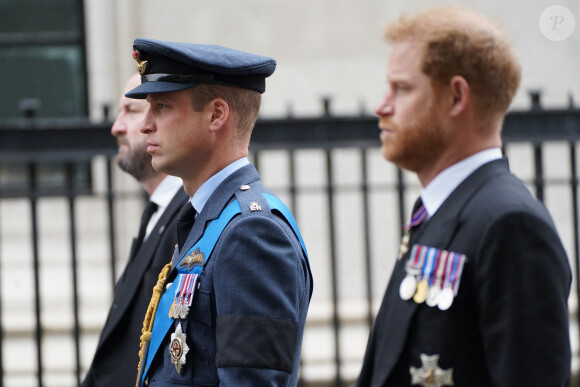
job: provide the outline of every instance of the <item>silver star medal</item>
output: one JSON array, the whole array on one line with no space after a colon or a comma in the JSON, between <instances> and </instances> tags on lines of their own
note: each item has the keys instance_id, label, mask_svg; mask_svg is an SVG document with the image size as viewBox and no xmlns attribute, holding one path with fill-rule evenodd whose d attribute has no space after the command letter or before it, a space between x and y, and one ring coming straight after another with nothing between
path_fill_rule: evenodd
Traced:
<instances>
[{"instance_id":1,"label":"silver star medal","mask_svg":"<svg viewBox=\"0 0 580 387\"><path fill-rule=\"evenodd\" d=\"M438 365L440 355L434 355L430 356L422 353L420 356L422 364L422 368L410 367L410 371L412 379L411 384L417 384L426 387L431 387L454 386L453 377L453 368L445 370L441 369Z\"/></svg>"},{"instance_id":2,"label":"silver star medal","mask_svg":"<svg viewBox=\"0 0 580 387\"><path fill-rule=\"evenodd\" d=\"M180 374L182 368L186 362L186 355L190 349L186 343L186 337L182 330L181 323L179 323L175 331L171 336L171 340L169 345L169 349L172 365L173 363L178 374Z\"/></svg>"}]
</instances>

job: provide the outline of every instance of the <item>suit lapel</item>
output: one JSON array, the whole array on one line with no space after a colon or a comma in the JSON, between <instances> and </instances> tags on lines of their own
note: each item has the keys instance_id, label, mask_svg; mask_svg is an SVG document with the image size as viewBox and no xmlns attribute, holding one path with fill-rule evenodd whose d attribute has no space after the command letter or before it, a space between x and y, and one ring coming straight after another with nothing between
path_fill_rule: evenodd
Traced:
<instances>
[{"instance_id":1,"label":"suit lapel","mask_svg":"<svg viewBox=\"0 0 580 387\"><path fill-rule=\"evenodd\" d=\"M129 263L125 270L127 274L124 281L117 284L115 288L115 295L122 294L116 307L112 308L106 324L101 336L100 342L101 344L114 329L133 301L137 291L147 270L150 266L159 244L168 225L177 214L188 197L181 187L174 196L147 239L137 251L135 259ZM171 259L168 255L167 262Z\"/></svg>"},{"instance_id":2,"label":"suit lapel","mask_svg":"<svg viewBox=\"0 0 580 387\"><path fill-rule=\"evenodd\" d=\"M397 260L384 297L383 302L375 323L369 346L374 353L367 354L370 364L364 364L363 373L371 371L372 375L373 385L384 385L400 357L406 341L413 317L418 309L419 305L412 301L403 301L399 295L399 287L406 274L405 264L411 252L407 252L401 259ZM447 249L461 226L460 216L468 203L479 189L494 176L504 173L509 173L507 161L503 159L490 162L482 166L457 187L445 201L432 218L411 235L410 246L417 243L423 245Z\"/></svg>"},{"instance_id":3,"label":"suit lapel","mask_svg":"<svg viewBox=\"0 0 580 387\"><path fill-rule=\"evenodd\" d=\"M422 245L433 246L443 249L447 249L462 224L461 219L465 208L475 195L478 190L491 179L499 174L510 173L505 159L493 161L483 165L479 168L456 188L444 202L431 219L420 230L412 243L419 243Z\"/></svg>"},{"instance_id":4,"label":"suit lapel","mask_svg":"<svg viewBox=\"0 0 580 387\"><path fill-rule=\"evenodd\" d=\"M372 385L383 385L392 371L400 357L404 347L411 321L419 305L411 300L405 301L400 298L399 287L406 275L405 265L412 249L410 249L402 258L397 260L382 303L381 310L378 315L372 337L374 352L373 381ZM430 240L434 242L448 244L455 232L448 232L454 228L454 217L450 214L446 216L437 216L438 214L411 234L410 246L416 243L428 245ZM376 381L382 381L377 384Z\"/></svg>"}]
</instances>

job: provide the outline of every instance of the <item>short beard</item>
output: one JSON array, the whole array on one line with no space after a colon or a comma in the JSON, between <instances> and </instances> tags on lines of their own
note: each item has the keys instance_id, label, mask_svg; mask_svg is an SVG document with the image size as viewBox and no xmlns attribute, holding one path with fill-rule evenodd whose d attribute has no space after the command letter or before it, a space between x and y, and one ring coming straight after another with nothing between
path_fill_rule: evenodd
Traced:
<instances>
[{"instance_id":1,"label":"short beard","mask_svg":"<svg viewBox=\"0 0 580 387\"><path fill-rule=\"evenodd\" d=\"M153 176L157 173L153 168L151 163L152 157L145 149L130 149L128 153L125 157L117 156L117 163L120 168L134 177L137 181L142 182Z\"/></svg>"},{"instance_id":2,"label":"short beard","mask_svg":"<svg viewBox=\"0 0 580 387\"><path fill-rule=\"evenodd\" d=\"M384 154L385 158L394 163L401 168L415 172L419 172L428 165L435 162L441 153L447 146L448 139L437 118L436 99L432 99L421 116L415 118L401 133L401 137L398 143L394 145L399 148L390 154Z\"/></svg>"}]
</instances>

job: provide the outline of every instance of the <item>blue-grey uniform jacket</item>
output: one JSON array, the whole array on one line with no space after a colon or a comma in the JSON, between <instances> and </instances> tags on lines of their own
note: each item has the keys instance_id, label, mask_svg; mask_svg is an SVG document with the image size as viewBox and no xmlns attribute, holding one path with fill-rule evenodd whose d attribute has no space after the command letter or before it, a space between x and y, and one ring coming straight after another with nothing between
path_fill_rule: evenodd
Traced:
<instances>
[{"instance_id":1,"label":"blue-grey uniform jacket","mask_svg":"<svg viewBox=\"0 0 580 387\"><path fill-rule=\"evenodd\" d=\"M173 268L167 279L168 284L175 279L177 272L176 265L202 236L209 223L218 217L224 208L236 198L242 211L230 221L221 234L211 254L206 260L188 315L185 319L175 319L153 359L144 380L144 385L155 386L295 386L297 381L302 337L312 288L312 280L308 260L297 237L284 217L277 211L271 211L262 194L267 191L261 183L256 169L250 164L233 173L216 189L197 218L186 242L175 250ZM189 350L185 356L185 363L179 372L172 362L169 350L170 337L178 328L179 324ZM256 202L261 210L250 211L251 202Z\"/></svg>"}]
</instances>

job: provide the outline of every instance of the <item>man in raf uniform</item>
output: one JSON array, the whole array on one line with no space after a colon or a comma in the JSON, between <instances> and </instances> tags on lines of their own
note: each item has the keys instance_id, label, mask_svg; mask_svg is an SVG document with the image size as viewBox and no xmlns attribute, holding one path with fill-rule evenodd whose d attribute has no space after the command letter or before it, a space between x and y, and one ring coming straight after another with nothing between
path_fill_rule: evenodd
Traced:
<instances>
[{"instance_id":1,"label":"man in raf uniform","mask_svg":"<svg viewBox=\"0 0 580 387\"><path fill-rule=\"evenodd\" d=\"M265 78L273 73L276 63L273 59L218 46L135 39L133 56L138 63L142 84L125 95L131 98L146 98L150 105L141 130L148 135L148 147L154 169L182 178L185 191L190 197L177 223L178 242L172 262L161 273L144 322L140 357L138 384L153 386L296 386L302 337L312 288L312 280L305 247L292 214L261 182L257 171L247 158L251 132L259 111L261 95L265 90Z\"/></svg>"},{"instance_id":2,"label":"man in raf uniform","mask_svg":"<svg viewBox=\"0 0 580 387\"><path fill-rule=\"evenodd\" d=\"M135 350L138 345L143 316L147 309L151 292L157 280L158 274L171 256L177 239L175 230L178 212L186 202L187 196L183 190L181 179L155 171L151 165L151 157L147 152L147 136L139 131L148 107L147 102L121 96L119 103L119 112L111 129L112 136L116 136L119 148L117 162L120 168L131 175L138 181L149 196L149 201L144 210L138 236L134 239L126 268L115 286L114 297L107 320L103 328L91 366L83 382L81 387L106 387L115 385L124 386L134 384L136 361ZM140 85L140 75L136 73L128 80L124 93Z\"/></svg>"},{"instance_id":3,"label":"man in raf uniform","mask_svg":"<svg viewBox=\"0 0 580 387\"><path fill-rule=\"evenodd\" d=\"M387 27L386 37L392 44L387 72L388 93L376 108L384 157L398 166L416 173L422 187L420 198L407 225L397 260L371 334L357 387L397 386L568 386L571 363L567 301L572 280L569 262L552 220L546 209L510 171L501 151L501 129L504 117L519 84L520 68L502 30L481 14L460 7L441 7L402 17Z\"/></svg>"}]
</instances>

